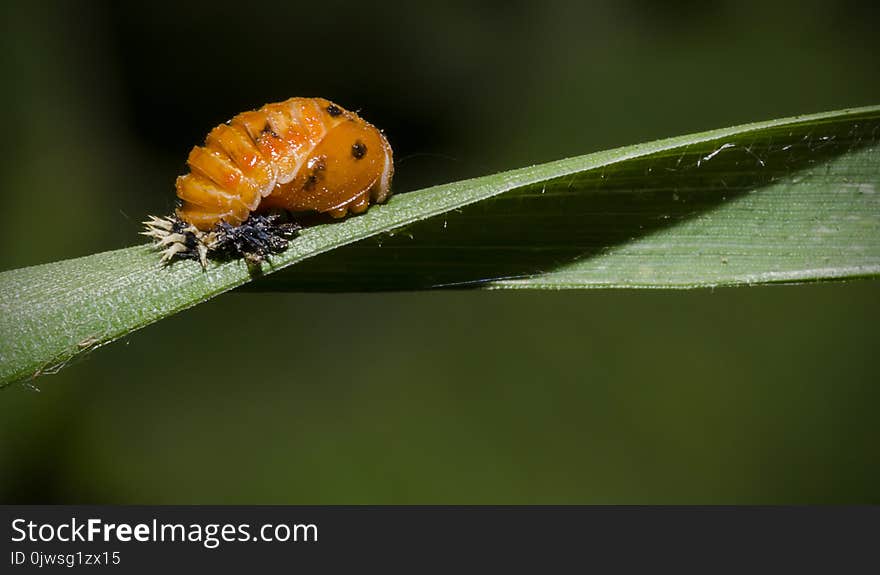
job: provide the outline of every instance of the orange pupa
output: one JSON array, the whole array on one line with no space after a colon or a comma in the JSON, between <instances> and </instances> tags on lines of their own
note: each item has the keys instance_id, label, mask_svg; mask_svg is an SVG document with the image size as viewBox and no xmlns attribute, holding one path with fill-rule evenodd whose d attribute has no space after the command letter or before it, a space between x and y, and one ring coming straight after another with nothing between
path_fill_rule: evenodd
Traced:
<instances>
[{"instance_id":1,"label":"orange pupa","mask_svg":"<svg viewBox=\"0 0 880 575\"><path fill-rule=\"evenodd\" d=\"M208 135L203 146L193 147L187 161L190 172L176 179L176 191L181 203L172 218L150 218L145 234L155 238L164 250L163 261L176 257L198 257L204 265L207 253L232 251L259 260L262 255L282 250L293 227L288 223L275 234L278 212L317 212L337 218L366 211L371 203L383 202L389 197L393 168L392 149L383 133L358 115L322 98L293 98L240 114L213 129ZM259 245L267 232L277 241Z\"/></svg>"}]
</instances>

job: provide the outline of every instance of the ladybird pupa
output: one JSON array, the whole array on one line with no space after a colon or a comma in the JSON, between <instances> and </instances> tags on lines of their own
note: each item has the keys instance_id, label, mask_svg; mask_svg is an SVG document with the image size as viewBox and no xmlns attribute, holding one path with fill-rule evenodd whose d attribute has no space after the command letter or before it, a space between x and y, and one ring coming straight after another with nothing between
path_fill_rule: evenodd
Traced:
<instances>
[{"instance_id":1,"label":"ladybird pupa","mask_svg":"<svg viewBox=\"0 0 880 575\"><path fill-rule=\"evenodd\" d=\"M323 98L292 98L240 114L213 129L206 138L204 145L193 147L187 161L190 171L176 180L176 193L181 202L174 216L166 218L150 217L144 234L154 238L163 251L163 261L179 258L199 259L204 266L208 256L216 254L239 255L258 260L267 254L283 250L299 228L296 223L284 220L278 213L317 212L337 218L366 211L371 203L383 202L389 197L393 168L392 150L383 133L356 114Z\"/></svg>"}]
</instances>

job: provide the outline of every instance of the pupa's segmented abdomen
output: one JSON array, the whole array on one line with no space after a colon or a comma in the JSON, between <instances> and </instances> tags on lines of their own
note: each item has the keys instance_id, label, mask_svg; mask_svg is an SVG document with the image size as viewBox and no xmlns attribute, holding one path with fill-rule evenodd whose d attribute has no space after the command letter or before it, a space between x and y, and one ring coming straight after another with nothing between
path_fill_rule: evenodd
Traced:
<instances>
[{"instance_id":1,"label":"pupa's segmented abdomen","mask_svg":"<svg viewBox=\"0 0 880 575\"><path fill-rule=\"evenodd\" d=\"M204 145L193 148L187 160L191 172L176 180L177 195L183 202L176 212L179 218L204 231L209 230L222 220L234 226L242 222L277 188L292 181L300 171L311 153L333 127L350 118L327 113L327 109L335 107L325 100L310 98L293 98L283 102L265 105L258 110L241 113L228 122L213 129L207 137Z\"/></svg>"}]
</instances>

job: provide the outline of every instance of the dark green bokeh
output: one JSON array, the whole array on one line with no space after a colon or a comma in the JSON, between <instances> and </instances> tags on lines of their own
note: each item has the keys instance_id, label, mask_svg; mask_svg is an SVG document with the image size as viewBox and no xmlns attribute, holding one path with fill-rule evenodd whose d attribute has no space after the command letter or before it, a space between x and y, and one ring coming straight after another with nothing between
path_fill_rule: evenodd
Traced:
<instances>
[{"instance_id":1,"label":"dark green bokeh","mask_svg":"<svg viewBox=\"0 0 880 575\"><path fill-rule=\"evenodd\" d=\"M135 333L38 384L41 394L18 385L0 392L0 492L3 502L180 503L636 503L877 502L880 476L875 411L880 395L872 369L880 307L876 282L691 292L438 292L368 295L231 294ZM168 212L187 151L211 126L246 108L295 95L323 95L355 109L386 130L398 156L397 191L627 144L748 121L880 102L874 30L878 15L847 2L680 2L673 4L610 1L593 3L446 3L428 8L414 4L250 2L244 15L239 2L155 3L140 7L119 3L15 3L4 6L2 65L6 136L3 151L0 268L8 269L132 245L144 214Z\"/></svg>"}]
</instances>

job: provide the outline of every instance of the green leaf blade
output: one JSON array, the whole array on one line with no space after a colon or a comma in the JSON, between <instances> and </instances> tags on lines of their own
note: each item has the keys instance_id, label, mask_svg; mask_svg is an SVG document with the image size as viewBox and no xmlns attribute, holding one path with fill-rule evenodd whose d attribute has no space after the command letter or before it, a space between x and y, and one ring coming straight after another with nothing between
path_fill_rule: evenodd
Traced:
<instances>
[{"instance_id":1,"label":"green leaf blade","mask_svg":"<svg viewBox=\"0 0 880 575\"><path fill-rule=\"evenodd\" d=\"M255 277L242 261L213 264L205 272L193 261L161 267L156 252L146 245L0 273L0 384L52 372L82 354L162 318L245 284L252 290L317 291L393 290L447 287L479 287L487 289L557 289L617 287L678 288L828 280L880 276L880 106L751 124L622 148L402 194L354 219L309 228Z\"/></svg>"}]
</instances>

